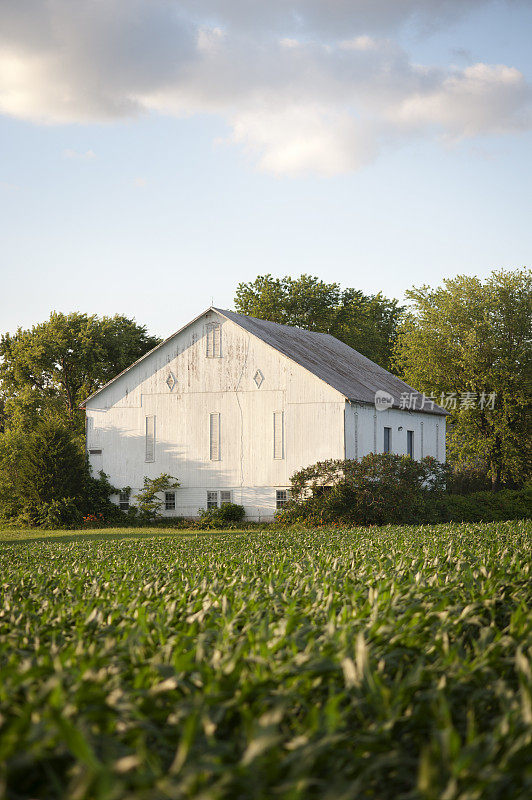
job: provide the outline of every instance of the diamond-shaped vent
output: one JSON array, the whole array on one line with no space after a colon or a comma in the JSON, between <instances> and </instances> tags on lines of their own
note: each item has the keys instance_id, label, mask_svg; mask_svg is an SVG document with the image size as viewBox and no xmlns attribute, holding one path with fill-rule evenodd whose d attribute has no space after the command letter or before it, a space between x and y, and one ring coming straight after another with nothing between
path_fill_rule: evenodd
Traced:
<instances>
[{"instance_id":1,"label":"diamond-shaped vent","mask_svg":"<svg viewBox=\"0 0 532 800\"><path fill-rule=\"evenodd\" d=\"M264 377L262 373L259 368L256 372L253 379L258 389L261 386L264 380Z\"/></svg>"},{"instance_id":2,"label":"diamond-shaped vent","mask_svg":"<svg viewBox=\"0 0 532 800\"><path fill-rule=\"evenodd\" d=\"M172 372L170 372L167 377L166 382L167 385L170 391L172 391L176 383L176 379Z\"/></svg>"}]
</instances>

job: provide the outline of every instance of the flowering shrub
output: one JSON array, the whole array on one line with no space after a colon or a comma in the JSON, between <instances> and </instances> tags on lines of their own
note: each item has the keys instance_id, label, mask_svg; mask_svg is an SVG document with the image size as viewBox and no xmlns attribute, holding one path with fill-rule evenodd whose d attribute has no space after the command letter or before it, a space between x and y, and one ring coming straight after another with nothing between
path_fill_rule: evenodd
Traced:
<instances>
[{"instance_id":1,"label":"flowering shrub","mask_svg":"<svg viewBox=\"0 0 532 800\"><path fill-rule=\"evenodd\" d=\"M105 520L104 515L100 512L96 513L90 513L83 517L83 526L88 528L101 527L105 524Z\"/></svg>"}]
</instances>

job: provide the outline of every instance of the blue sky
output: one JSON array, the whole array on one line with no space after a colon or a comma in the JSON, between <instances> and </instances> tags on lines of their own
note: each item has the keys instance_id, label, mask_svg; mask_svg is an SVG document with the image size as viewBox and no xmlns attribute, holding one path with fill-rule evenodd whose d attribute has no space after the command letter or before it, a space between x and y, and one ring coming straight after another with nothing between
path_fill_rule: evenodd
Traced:
<instances>
[{"instance_id":1,"label":"blue sky","mask_svg":"<svg viewBox=\"0 0 532 800\"><path fill-rule=\"evenodd\" d=\"M350 286L401 298L406 288L461 273L487 275L492 269L529 264L531 233L531 3L519 2L393 0L339 0L334 7L323 0L254 2L255 15L239 0L196 0L156 0L39 0L21 0L10 9L0 3L0 259L2 278L0 330L14 330L46 319L52 310L132 315L153 333L166 336L211 303L231 308L236 285L269 271L275 275L309 273Z\"/></svg>"}]
</instances>

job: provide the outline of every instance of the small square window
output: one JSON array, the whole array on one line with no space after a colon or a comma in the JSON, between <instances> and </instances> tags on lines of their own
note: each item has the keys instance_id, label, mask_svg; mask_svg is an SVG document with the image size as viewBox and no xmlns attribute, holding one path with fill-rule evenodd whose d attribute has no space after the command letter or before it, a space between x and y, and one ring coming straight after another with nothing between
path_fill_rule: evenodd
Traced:
<instances>
[{"instance_id":1,"label":"small square window","mask_svg":"<svg viewBox=\"0 0 532 800\"><path fill-rule=\"evenodd\" d=\"M285 489L281 490L276 490L276 509L282 509L290 500L290 490Z\"/></svg>"},{"instance_id":2,"label":"small square window","mask_svg":"<svg viewBox=\"0 0 532 800\"><path fill-rule=\"evenodd\" d=\"M231 491L227 491L220 491L220 505L224 504L225 503L231 503L232 501L231 495L232 495Z\"/></svg>"},{"instance_id":3,"label":"small square window","mask_svg":"<svg viewBox=\"0 0 532 800\"><path fill-rule=\"evenodd\" d=\"M127 511L130 507L130 499L129 501L130 496L128 492L119 492L119 506L121 510Z\"/></svg>"},{"instance_id":4,"label":"small square window","mask_svg":"<svg viewBox=\"0 0 532 800\"><path fill-rule=\"evenodd\" d=\"M170 510L175 510L175 492L166 492L165 495L165 510L169 511Z\"/></svg>"}]
</instances>

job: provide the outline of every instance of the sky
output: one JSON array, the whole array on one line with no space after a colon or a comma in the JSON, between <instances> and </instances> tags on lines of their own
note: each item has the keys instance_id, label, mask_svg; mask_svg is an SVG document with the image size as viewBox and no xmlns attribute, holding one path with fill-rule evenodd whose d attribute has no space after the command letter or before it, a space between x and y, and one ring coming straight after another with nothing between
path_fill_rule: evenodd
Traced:
<instances>
[{"instance_id":1,"label":"sky","mask_svg":"<svg viewBox=\"0 0 532 800\"><path fill-rule=\"evenodd\" d=\"M0 333L43 322L53 311L132 316L154 334L166 337L210 305L233 308L236 285L266 273L295 276L304 272L347 286L404 300L404 290L464 273L486 277L492 270L530 265L532 177L532 0L16 0L0 0Z\"/></svg>"}]
</instances>

